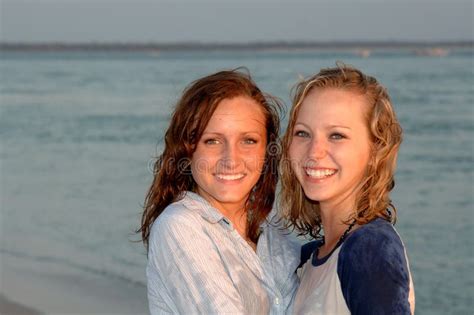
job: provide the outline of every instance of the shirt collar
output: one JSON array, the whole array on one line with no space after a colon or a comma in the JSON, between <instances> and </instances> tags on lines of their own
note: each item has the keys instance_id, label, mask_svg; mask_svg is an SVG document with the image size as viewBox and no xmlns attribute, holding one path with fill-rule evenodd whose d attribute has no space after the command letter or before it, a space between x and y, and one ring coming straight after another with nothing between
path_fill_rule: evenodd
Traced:
<instances>
[{"instance_id":1,"label":"shirt collar","mask_svg":"<svg viewBox=\"0 0 474 315\"><path fill-rule=\"evenodd\" d=\"M199 195L195 193L190 191L186 191L181 201L184 206L189 209L195 211L201 215L205 220L213 224L218 222L224 219L224 217L222 213L212 206L209 202Z\"/></svg>"},{"instance_id":2,"label":"shirt collar","mask_svg":"<svg viewBox=\"0 0 474 315\"><path fill-rule=\"evenodd\" d=\"M190 191L185 191L181 200L182 203L185 207L198 213L207 221L213 224L217 223L221 221L226 225L230 227L233 226L229 219L224 216L220 211L211 205L208 201L198 194ZM259 225L262 230L268 227L268 220L265 220ZM273 210L268 217L269 220L273 221L275 214Z\"/></svg>"}]
</instances>

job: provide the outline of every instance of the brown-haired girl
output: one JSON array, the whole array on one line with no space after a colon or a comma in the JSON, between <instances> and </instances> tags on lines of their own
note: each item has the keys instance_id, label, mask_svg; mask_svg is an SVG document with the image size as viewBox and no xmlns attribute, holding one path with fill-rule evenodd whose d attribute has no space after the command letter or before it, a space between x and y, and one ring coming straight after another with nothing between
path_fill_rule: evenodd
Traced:
<instances>
[{"instance_id":1,"label":"brown-haired girl","mask_svg":"<svg viewBox=\"0 0 474 315\"><path fill-rule=\"evenodd\" d=\"M414 312L414 295L410 272L404 246L393 226L397 213L388 193L394 188L394 174L398 150L402 139L402 131L385 88L373 78L356 69L342 64L335 68L323 69L317 74L299 83L296 87L288 127L283 140L282 181L282 206L290 223L300 232L317 239L303 247L301 255L302 262L301 281L292 309L295 314L409 314Z\"/></svg>"},{"instance_id":2,"label":"brown-haired girl","mask_svg":"<svg viewBox=\"0 0 474 315\"><path fill-rule=\"evenodd\" d=\"M147 271L149 304L151 313L211 314L224 313L256 314L285 312L296 289L297 279L293 272L299 263L296 257L299 248L288 242L282 231L268 224L266 220L272 208L278 175L279 150L275 150L279 133L278 103L275 99L262 93L248 74L237 70L219 72L197 80L188 87L177 104L165 137L165 147L154 168L155 176L146 198L141 228L142 238L148 249L148 260Z\"/></svg>"}]
</instances>

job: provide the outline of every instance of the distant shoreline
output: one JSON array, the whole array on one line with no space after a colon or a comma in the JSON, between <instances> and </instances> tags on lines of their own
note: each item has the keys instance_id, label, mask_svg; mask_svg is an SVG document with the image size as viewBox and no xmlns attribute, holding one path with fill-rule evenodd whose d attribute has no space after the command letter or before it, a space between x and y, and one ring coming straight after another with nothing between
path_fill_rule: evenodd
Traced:
<instances>
[{"instance_id":1,"label":"distant shoreline","mask_svg":"<svg viewBox=\"0 0 474 315\"><path fill-rule=\"evenodd\" d=\"M274 41L272 42L222 43L181 42L173 43L124 43L116 42L98 43L94 42L86 43L72 43L50 42L27 43L15 42L0 42L0 51L26 51L30 52L57 51L114 51L137 52L184 51L213 51L217 50L226 51L257 51L280 50L358 50L363 49L368 50L381 49L385 50L400 49L431 49L440 48L445 49L474 48L474 41L428 41L424 42L418 41L345 41L323 42L296 41L292 42L286 41Z\"/></svg>"}]
</instances>

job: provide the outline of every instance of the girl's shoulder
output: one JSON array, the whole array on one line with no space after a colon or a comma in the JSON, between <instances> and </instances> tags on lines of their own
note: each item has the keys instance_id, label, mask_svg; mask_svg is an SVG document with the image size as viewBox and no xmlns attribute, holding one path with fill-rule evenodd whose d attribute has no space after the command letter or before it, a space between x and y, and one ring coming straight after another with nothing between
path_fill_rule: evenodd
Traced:
<instances>
[{"instance_id":1,"label":"girl's shoulder","mask_svg":"<svg viewBox=\"0 0 474 315\"><path fill-rule=\"evenodd\" d=\"M192 211L187 207L185 205L182 200L178 200L168 205L163 211L157 218L154 223L154 225L167 225L184 224L189 223L195 221L197 217L196 213Z\"/></svg>"},{"instance_id":2,"label":"girl's shoulder","mask_svg":"<svg viewBox=\"0 0 474 315\"><path fill-rule=\"evenodd\" d=\"M313 253L314 253L316 249L323 245L323 241L321 240L316 240L308 242L301 247L300 256L300 264L298 268L303 266L310 258Z\"/></svg>"},{"instance_id":3,"label":"girl's shoulder","mask_svg":"<svg viewBox=\"0 0 474 315\"><path fill-rule=\"evenodd\" d=\"M203 229L205 222L202 217L200 211L196 211L186 203L186 198L182 198L168 205L152 224L150 235L150 239L153 241L161 241L174 236L186 236Z\"/></svg>"},{"instance_id":4,"label":"girl's shoulder","mask_svg":"<svg viewBox=\"0 0 474 315\"><path fill-rule=\"evenodd\" d=\"M383 272L392 273L390 272L398 273L401 266L405 273L408 273L408 265L405 247L399 235L392 224L384 219L378 218L360 227L348 235L341 247L338 259L338 271L341 275L345 273L351 273L355 271L361 275L372 273L377 270Z\"/></svg>"},{"instance_id":5,"label":"girl's shoulder","mask_svg":"<svg viewBox=\"0 0 474 315\"><path fill-rule=\"evenodd\" d=\"M397 248L403 250L404 246L400 237L393 225L393 224L382 218L378 218L360 227L348 235L341 248L341 254L358 254L363 252L365 256L371 252L381 254L387 251L392 251Z\"/></svg>"}]
</instances>

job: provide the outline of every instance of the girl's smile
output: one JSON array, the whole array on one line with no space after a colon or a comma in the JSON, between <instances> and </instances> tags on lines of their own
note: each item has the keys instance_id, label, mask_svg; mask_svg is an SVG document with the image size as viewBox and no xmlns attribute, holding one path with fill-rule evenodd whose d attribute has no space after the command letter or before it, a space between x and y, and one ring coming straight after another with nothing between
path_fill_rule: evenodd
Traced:
<instances>
[{"instance_id":1,"label":"girl's smile","mask_svg":"<svg viewBox=\"0 0 474 315\"><path fill-rule=\"evenodd\" d=\"M318 168L304 167L304 169L308 178L308 180L314 180L314 182L321 182L337 173L337 169L325 168L320 167Z\"/></svg>"}]
</instances>

